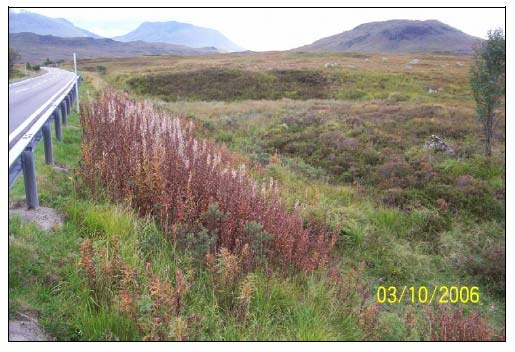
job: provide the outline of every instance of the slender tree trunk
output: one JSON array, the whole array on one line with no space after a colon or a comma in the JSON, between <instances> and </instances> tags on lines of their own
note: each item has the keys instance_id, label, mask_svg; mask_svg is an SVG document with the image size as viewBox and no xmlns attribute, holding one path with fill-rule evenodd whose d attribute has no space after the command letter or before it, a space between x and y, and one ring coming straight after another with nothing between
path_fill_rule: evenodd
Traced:
<instances>
[{"instance_id":1,"label":"slender tree trunk","mask_svg":"<svg viewBox=\"0 0 515 352\"><path fill-rule=\"evenodd\" d=\"M487 113L487 119L485 125L485 135L486 139L485 152L487 158L491 157L492 142L493 134L493 120L494 118L493 109L489 107Z\"/></svg>"}]
</instances>

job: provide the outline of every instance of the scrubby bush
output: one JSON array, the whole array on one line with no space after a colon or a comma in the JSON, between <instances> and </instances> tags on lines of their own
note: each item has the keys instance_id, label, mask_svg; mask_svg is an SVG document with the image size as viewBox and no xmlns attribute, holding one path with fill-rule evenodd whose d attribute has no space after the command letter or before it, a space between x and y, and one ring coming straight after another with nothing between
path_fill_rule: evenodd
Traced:
<instances>
[{"instance_id":1,"label":"scrubby bush","mask_svg":"<svg viewBox=\"0 0 515 352\"><path fill-rule=\"evenodd\" d=\"M503 205L497 200L493 191L485 182L475 179L471 176L464 175L458 178L453 185L442 182L433 181L427 184L424 188L425 193L434 201L438 199L444 199L448 205L449 210L455 212L468 212L480 219L497 219L501 220L504 216L505 211Z\"/></svg>"},{"instance_id":2,"label":"scrubby bush","mask_svg":"<svg viewBox=\"0 0 515 352\"><path fill-rule=\"evenodd\" d=\"M106 70L107 70L105 66L101 65L97 65L96 68L96 72L101 75L105 75L106 74Z\"/></svg>"},{"instance_id":3,"label":"scrubby bush","mask_svg":"<svg viewBox=\"0 0 515 352\"><path fill-rule=\"evenodd\" d=\"M14 72L14 66L17 61L21 58L21 55L13 48L9 48L8 51L8 73L10 77Z\"/></svg>"}]
</instances>

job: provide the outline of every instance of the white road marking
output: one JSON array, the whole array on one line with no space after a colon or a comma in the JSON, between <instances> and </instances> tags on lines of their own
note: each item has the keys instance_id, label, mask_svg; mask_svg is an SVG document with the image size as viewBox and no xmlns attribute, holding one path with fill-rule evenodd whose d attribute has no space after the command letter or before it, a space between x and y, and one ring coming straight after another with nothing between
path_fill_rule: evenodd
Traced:
<instances>
[{"instance_id":1,"label":"white road marking","mask_svg":"<svg viewBox=\"0 0 515 352\"><path fill-rule=\"evenodd\" d=\"M22 88L24 89L20 89L14 92L15 93L21 92L24 91L29 90L29 88Z\"/></svg>"}]
</instances>

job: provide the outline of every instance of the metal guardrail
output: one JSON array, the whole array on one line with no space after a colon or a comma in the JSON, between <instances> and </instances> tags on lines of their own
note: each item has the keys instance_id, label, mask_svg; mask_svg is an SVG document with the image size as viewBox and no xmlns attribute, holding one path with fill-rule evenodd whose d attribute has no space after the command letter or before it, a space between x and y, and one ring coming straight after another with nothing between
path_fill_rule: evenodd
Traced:
<instances>
[{"instance_id":1,"label":"metal guardrail","mask_svg":"<svg viewBox=\"0 0 515 352\"><path fill-rule=\"evenodd\" d=\"M44 140L45 159L46 163L51 165L54 163L51 130L50 126L53 120L55 127L56 139L62 142L62 125L67 126L67 116L70 114L72 105L77 98L78 86L82 81L81 75L75 75L64 87L48 100L34 113L28 118L14 131L9 136L9 189L11 189L20 173L23 172L26 200L28 209L35 209L39 207L39 203L37 190L36 173L34 159L34 152L40 140Z\"/></svg>"}]
</instances>

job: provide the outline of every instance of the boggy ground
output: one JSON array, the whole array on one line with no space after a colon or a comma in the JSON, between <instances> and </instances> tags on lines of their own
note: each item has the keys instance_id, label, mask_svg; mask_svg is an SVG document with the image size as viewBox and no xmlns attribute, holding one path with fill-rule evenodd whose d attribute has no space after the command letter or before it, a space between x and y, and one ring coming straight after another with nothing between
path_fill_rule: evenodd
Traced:
<instances>
[{"instance_id":1,"label":"boggy ground","mask_svg":"<svg viewBox=\"0 0 515 352\"><path fill-rule=\"evenodd\" d=\"M505 202L505 140L503 110L499 112L492 160L483 158L483 140L466 80L470 58L458 56L306 53L255 53L188 57L164 56L80 61L88 83L81 88L81 97L94 99L98 89L109 85L129 92L133 97L152 99L158 108L193 121L197 135L227 145L247 165L249 174L259 181L272 177L279 182L282 197L290 208L299 200L305 217L340 232L334 253L338 261L337 270L286 274L264 267L234 278L227 290L220 287L225 270L212 271L181 246L175 246L149 218L139 218L124 206L70 192L72 180L65 177L61 187L48 180L51 170L40 173L43 202L65 211L67 222L51 242L15 218L10 223L10 233L18 240L10 244L10 312L36 309L42 312L40 321L57 339L139 339L143 338L190 339L400 340L498 338L503 335L505 307ZM88 252L100 274L103 251L113 248L115 242L123 263L140 272L141 284L148 285L160 278L183 300L179 314L171 312L168 334L159 336L152 328L152 296L138 291L137 312L125 314L116 301L127 297L113 281L112 298L103 290L91 290L86 268L78 264ZM377 286L480 286L481 298L479 304L434 305L442 326L463 326L466 318L477 328L476 336L462 335L457 327L453 336L432 335L428 329L432 315L420 304L374 305ZM424 144L434 133L442 138L456 151L454 155L424 149ZM71 151L63 157L72 168L80 158L80 130L72 130ZM214 253L216 263L234 263L229 253ZM482 335L480 317L487 320L496 333ZM14 199L22 196L20 184L11 192ZM185 293L176 292L183 278L187 283ZM56 267L56 254L64 250L66 254ZM99 64L106 67L106 75L94 72ZM144 274L147 261L154 274Z\"/></svg>"}]
</instances>

